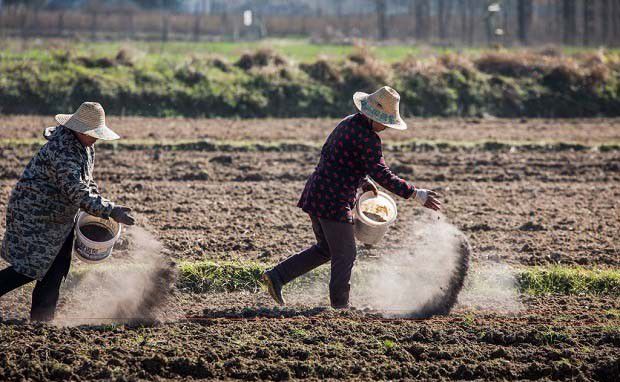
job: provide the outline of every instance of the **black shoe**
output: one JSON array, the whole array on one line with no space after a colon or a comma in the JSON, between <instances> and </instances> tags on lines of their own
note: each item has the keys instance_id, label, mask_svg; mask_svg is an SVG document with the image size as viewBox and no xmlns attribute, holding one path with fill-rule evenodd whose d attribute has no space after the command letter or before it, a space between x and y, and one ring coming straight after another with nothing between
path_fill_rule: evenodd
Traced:
<instances>
[{"instance_id":1,"label":"black shoe","mask_svg":"<svg viewBox=\"0 0 620 382\"><path fill-rule=\"evenodd\" d=\"M261 280L263 284L267 289L272 298L280 305L285 305L285 301L282 295L282 288L283 286L278 276L272 271L266 271L262 276L262 280Z\"/></svg>"}]
</instances>

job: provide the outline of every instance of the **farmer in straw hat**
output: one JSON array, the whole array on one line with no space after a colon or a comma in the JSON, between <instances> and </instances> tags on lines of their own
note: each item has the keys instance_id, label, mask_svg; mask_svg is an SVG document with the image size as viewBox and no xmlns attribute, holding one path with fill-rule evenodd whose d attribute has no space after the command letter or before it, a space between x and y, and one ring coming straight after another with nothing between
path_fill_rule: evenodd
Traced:
<instances>
[{"instance_id":1,"label":"farmer in straw hat","mask_svg":"<svg viewBox=\"0 0 620 382\"><path fill-rule=\"evenodd\" d=\"M0 296L32 281L37 281L32 296L31 320L48 321L54 318L61 282L68 273L71 261L75 217L79 208L95 216L113 219L123 224L130 225L135 224L129 208L117 206L101 196L92 176L95 157L94 145L97 140L114 140L120 137L105 125L105 111L99 103L87 102L81 105L75 114L55 116L58 126L46 129L44 135L48 141L28 164L10 196L6 218L6 230L0 254L12 266L0 271Z\"/></svg>"},{"instance_id":2,"label":"farmer in straw hat","mask_svg":"<svg viewBox=\"0 0 620 382\"><path fill-rule=\"evenodd\" d=\"M309 214L317 243L311 247L287 259L263 274L262 281L276 302L283 305L282 287L294 279L331 260L330 298L332 307L339 309L349 307L350 278L356 255L356 248L353 225L352 208L355 202L357 188L361 186L364 191L378 191L368 176L391 192L404 198L412 197L422 205L433 210L439 210L441 204L435 191L417 188L395 175L384 162L379 132L389 129L404 130L408 127L399 114L399 94L392 88L386 86L371 94L359 92L354 94L353 101L359 112L342 120L328 138L322 149L320 160L314 172L308 180L297 207Z\"/></svg>"}]
</instances>

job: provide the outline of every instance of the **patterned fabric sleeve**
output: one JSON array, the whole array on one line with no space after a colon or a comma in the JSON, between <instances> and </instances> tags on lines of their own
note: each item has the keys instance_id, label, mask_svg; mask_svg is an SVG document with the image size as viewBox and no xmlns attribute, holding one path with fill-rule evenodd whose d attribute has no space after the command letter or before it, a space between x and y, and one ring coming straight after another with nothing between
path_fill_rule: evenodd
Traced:
<instances>
[{"instance_id":1,"label":"patterned fabric sleeve","mask_svg":"<svg viewBox=\"0 0 620 382\"><path fill-rule=\"evenodd\" d=\"M91 191L92 192L98 195L100 194L99 187L98 189L98 185L95 181L91 180L89 184Z\"/></svg>"},{"instance_id":2,"label":"patterned fabric sleeve","mask_svg":"<svg viewBox=\"0 0 620 382\"><path fill-rule=\"evenodd\" d=\"M387 190L397 195L406 199L410 198L415 193L415 187L393 173L386 164L383 156L380 138L375 133L371 133L367 139L364 139L364 144L362 148L361 158L366 163L366 170L369 176Z\"/></svg>"},{"instance_id":3,"label":"patterned fabric sleeve","mask_svg":"<svg viewBox=\"0 0 620 382\"><path fill-rule=\"evenodd\" d=\"M78 161L62 156L56 162L56 173L57 183L61 191L66 197L83 210L92 215L105 218L109 218L114 205L113 203L99 195L98 190L92 186L86 178L82 167Z\"/></svg>"}]
</instances>

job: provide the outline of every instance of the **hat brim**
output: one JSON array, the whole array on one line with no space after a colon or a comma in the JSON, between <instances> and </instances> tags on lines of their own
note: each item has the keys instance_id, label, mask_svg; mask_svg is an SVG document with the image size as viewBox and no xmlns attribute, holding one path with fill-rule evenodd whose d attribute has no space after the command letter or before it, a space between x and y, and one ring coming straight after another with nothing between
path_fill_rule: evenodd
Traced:
<instances>
[{"instance_id":1,"label":"hat brim","mask_svg":"<svg viewBox=\"0 0 620 382\"><path fill-rule=\"evenodd\" d=\"M71 130L87 135L94 138L108 141L120 139L120 136L108 127L104 125L94 129L91 128L79 121L72 119L73 114L59 114L55 116L56 122L66 127Z\"/></svg>"},{"instance_id":2,"label":"hat brim","mask_svg":"<svg viewBox=\"0 0 620 382\"><path fill-rule=\"evenodd\" d=\"M400 115L396 116L396 123L390 123L386 120L382 120L374 114L372 109L368 106L364 107L364 101L369 97L369 93L360 92L356 92L353 96L353 100L356 107L359 111L367 117L389 128L397 130L406 130L408 127L405 121L401 117Z\"/></svg>"}]
</instances>

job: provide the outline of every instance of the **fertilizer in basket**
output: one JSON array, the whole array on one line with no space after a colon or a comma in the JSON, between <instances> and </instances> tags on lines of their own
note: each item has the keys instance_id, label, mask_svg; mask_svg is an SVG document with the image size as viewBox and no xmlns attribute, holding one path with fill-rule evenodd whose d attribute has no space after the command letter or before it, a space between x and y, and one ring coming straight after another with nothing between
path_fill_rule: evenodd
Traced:
<instances>
[{"instance_id":1,"label":"fertilizer in basket","mask_svg":"<svg viewBox=\"0 0 620 382\"><path fill-rule=\"evenodd\" d=\"M367 200L362 203L361 207L363 214L373 221L380 222L387 222L392 214L388 205L382 201L384 200L377 198Z\"/></svg>"}]
</instances>

